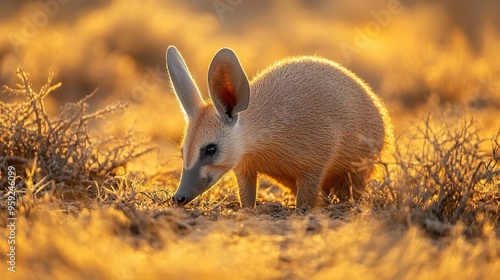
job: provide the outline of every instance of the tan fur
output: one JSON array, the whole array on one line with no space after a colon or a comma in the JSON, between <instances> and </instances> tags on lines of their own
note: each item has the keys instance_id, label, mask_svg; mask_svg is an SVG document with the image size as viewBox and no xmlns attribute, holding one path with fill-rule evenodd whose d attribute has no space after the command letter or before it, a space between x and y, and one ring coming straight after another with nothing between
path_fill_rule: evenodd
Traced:
<instances>
[{"instance_id":1,"label":"tan fur","mask_svg":"<svg viewBox=\"0 0 500 280\"><path fill-rule=\"evenodd\" d=\"M392 144L392 130L387 112L380 100L362 80L346 69L331 61L316 57L295 57L281 61L261 72L249 84L250 90L248 108L238 112L236 123L229 125L221 120L221 111L216 110L210 101L200 107L189 120L183 144L184 158L184 168L188 169L196 163L200 156L200 150L208 143L218 143L220 150L217 162L201 167L201 172L212 175L217 179L229 170L234 170L239 186L241 205L251 207L255 205L257 186L257 173L266 174L292 190L297 196L296 206L315 206L320 190L327 193L334 192L340 199L347 199L352 195L357 198L366 192L366 181L372 173L374 162L384 149Z\"/></svg>"}]
</instances>

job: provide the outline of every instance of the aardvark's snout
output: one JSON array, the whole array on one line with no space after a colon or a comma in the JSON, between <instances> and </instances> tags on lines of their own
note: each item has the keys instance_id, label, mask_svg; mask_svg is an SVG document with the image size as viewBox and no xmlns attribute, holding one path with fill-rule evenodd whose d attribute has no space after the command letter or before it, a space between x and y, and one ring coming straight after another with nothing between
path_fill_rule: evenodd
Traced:
<instances>
[{"instance_id":1,"label":"aardvark's snout","mask_svg":"<svg viewBox=\"0 0 500 280\"><path fill-rule=\"evenodd\" d=\"M184 205L188 203L188 198L186 196L178 195L174 195L172 198L173 202L178 205Z\"/></svg>"},{"instance_id":2,"label":"aardvark's snout","mask_svg":"<svg viewBox=\"0 0 500 280\"><path fill-rule=\"evenodd\" d=\"M172 198L175 204L180 205L185 205L197 197L205 191L210 187L212 182L211 177L202 178L200 175L200 168L197 164L193 168L189 169L183 169L179 186Z\"/></svg>"}]
</instances>

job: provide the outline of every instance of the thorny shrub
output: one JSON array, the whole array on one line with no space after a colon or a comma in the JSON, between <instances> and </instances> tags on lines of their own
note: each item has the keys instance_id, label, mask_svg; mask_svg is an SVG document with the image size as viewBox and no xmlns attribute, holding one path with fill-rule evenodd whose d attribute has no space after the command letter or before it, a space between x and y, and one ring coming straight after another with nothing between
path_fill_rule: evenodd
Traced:
<instances>
[{"instance_id":1,"label":"thorny shrub","mask_svg":"<svg viewBox=\"0 0 500 280\"><path fill-rule=\"evenodd\" d=\"M110 136L105 139L98 139L92 136L89 129L89 124L107 115L124 109L127 105L123 103L114 104L92 113L87 112L88 106L87 101L94 95L95 91L75 103L66 103L58 117L54 117L48 114L45 107L44 99L62 84L52 85L53 76L49 75L47 82L37 93L34 89L29 75L20 67L17 72L20 82L15 89L4 85L3 93L18 96L16 100L8 103L0 101L0 161L1 175L0 180L1 192L5 193L7 184L6 171L7 166L14 166L22 180L17 180L17 187L18 195L28 194L33 195L50 191L59 195L71 193L84 193L88 194L91 189L98 192L104 184L117 185L117 172L124 169L129 161L152 150L141 142L137 134L132 131L123 137Z\"/></svg>"},{"instance_id":2,"label":"thorny shrub","mask_svg":"<svg viewBox=\"0 0 500 280\"><path fill-rule=\"evenodd\" d=\"M440 235L448 234L452 227L458 223L463 224L467 234L480 233L485 226L499 226L500 219L500 131L490 139L480 137L480 123L472 117L464 117L447 121L445 117L434 120L430 116L413 124L399 137L393 163L381 163L385 168L385 175L382 181L374 184L372 198L376 205L393 208L398 213L406 215L408 221L418 222L430 232Z\"/></svg>"}]
</instances>

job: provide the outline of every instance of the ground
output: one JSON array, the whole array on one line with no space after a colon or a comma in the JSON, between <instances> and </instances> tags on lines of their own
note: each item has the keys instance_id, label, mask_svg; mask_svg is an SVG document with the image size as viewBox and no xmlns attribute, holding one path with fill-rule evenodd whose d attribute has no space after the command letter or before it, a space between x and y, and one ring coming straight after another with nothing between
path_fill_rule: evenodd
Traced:
<instances>
[{"instance_id":1,"label":"ground","mask_svg":"<svg viewBox=\"0 0 500 280\"><path fill-rule=\"evenodd\" d=\"M32 209L29 218L20 217L16 234L18 263L13 279L138 279L346 279L451 279L494 279L500 271L499 242L494 229L489 229L482 238L466 239L463 234L463 226L456 226L444 237L435 238L419 226L402 217L391 217L384 213L376 213L356 204L339 204L303 212L283 207L280 203L266 202L253 209L239 209L236 204L218 205L207 211L157 206L147 209L135 209L119 204L80 211L73 210L55 211L42 205Z\"/></svg>"}]
</instances>

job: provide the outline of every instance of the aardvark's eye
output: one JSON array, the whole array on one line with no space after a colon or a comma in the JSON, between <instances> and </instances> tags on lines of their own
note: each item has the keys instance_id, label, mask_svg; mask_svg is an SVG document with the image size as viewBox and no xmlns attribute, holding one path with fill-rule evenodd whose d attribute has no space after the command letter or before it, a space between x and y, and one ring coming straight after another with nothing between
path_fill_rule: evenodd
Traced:
<instances>
[{"instance_id":1,"label":"aardvark's eye","mask_svg":"<svg viewBox=\"0 0 500 280\"><path fill-rule=\"evenodd\" d=\"M214 144L210 144L206 146L204 150L204 155L206 156L210 156L214 155L217 151L217 146Z\"/></svg>"}]
</instances>

